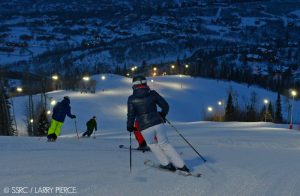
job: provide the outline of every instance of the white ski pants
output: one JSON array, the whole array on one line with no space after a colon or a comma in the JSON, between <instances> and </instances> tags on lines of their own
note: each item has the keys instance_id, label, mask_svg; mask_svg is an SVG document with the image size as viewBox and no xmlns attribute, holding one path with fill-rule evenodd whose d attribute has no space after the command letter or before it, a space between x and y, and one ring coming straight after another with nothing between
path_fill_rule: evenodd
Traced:
<instances>
[{"instance_id":1,"label":"white ski pants","mask_svg":"<svg viewBox=\"0 0 300 196\"><path fill-rule=\"evenodd\" d=\"M144 130L141 132L148 145L153 153L160 163L160 164L165 166L171 162L175 167L180 168L184 166L184 162L180 156L169 142L166 134L164 130L164 124L159 124Z\"/></svg>"}]
</instances>

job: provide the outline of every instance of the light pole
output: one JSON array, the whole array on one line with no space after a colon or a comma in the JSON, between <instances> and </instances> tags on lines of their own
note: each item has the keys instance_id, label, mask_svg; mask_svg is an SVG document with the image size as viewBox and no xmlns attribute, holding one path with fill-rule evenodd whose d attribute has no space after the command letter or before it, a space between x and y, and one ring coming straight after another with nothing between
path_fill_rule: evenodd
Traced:
<instances>
[{"instance_id":1,"label":"light pole","mask_svg":"<svg viewBox=\"0 0 300 196\"><path fill-rule=\"evenodd\" d=\"M181 78L183 77L180 73L179 77L180 77L181 90L182 88L182 79Z\"/></svg>"},{"instance_id":2,"label":"light pole","mask_svg":"<svg viewBox=\"0 0 300 196\"><path fill-rule=\"evenodd\" d=\"M90 81L90 77L89 76L85 76L81 79L84 81L84 87L85 93L87 93L88 85L87 83Z\"/></svg>"},{"instance_id":3,"label":"light pole","mask_svg":"<svg viewBox=\"0 0 300 196\"><path fill-rule=\"evenodd\" d=\"M219 101L218 100L218 104L220 107L224 107L225 105L223 100ZM219 117L220 122L222 119L222 110L220 110ZM224 110L225 112L225 107Z\"/></svg>"},{"instance_id":4,"label":"light pole","mask_svg":"<svg viewBox=\"0 0 300 196\"><path fill-rule=\"evenodd\" d=\"M151 79L152 87L154 90L154 79Z\"/></svg>"},{"instance_id":5,"label":"light pole","mask_svg":"<svg viewBox=\"0 0 300 196\"><path fill-rule=\"evenodd\" d=\"M293 129L293 109L294 99L297 94L298 93L294 90L291 90L291 94L293 98L291 108L290 122L289 129Z\"/></svg>"},{"instance_id":6,"label":"light pole","mask_svg":"<svg viewBox=\"0 0 300 196\"><path fill-rule=\"evenodd\" d=\"M152 77L154 78L157 74L157 68L155 66L153 69Z\"/></svg>"},{"instance_id":7,"label":"light pole","mask_svg":"<svg viewBox=\"0 0 300 196\"><path fill-rule=\"evenodd\" d=\"M188 75L190 74L187 74L188 72L189 65L187 64L185 65L186 73L185 71L186 75Z\"/></svg>"},{"instance_id":8,"label":"light pole","mask_svg":"<svg viewBox=\"0 0 300 196\"><path fill-rule=\"evenodd\" d=\"M170 70L171 74L174 74L175 66L175 65L171 65L170 69L171 67L171 72Z\"/></svg>"},{"instance_id":9,"label":"light pole","mask_svg":"<svg viewBox=\"0 0 300 196\"><path fill-rule=\"evenodd\" d=\"M106 80L106 76L104 75L102 75L101 78L102 81ZM104 91L104 88L102 88L102 91Z\"/></svg>"},{"instance_id":10,"label":"light pole","mask_svg":"<svg viewBox=\"0 0 300 196\"><path fill-rule=\"evenodd\" d=\"M134 73L136 69L136 67L131 67L131 71L132 79L134 77Z\"/></svg>"},{"instance_id":11,"label":"light pole","mask_svg":"<svg viewBox=\"0 0 300 196\"><path fill-rule=\"evenodd\" d=\"M265 118L265 123L267 119L268 110L267 106L269 102L269 100L268 99L264 99L265 109L265 116L264 114Z\"/></svg>"},{"instance_id":12,"label":"light pole","mask_svg":"<svg viewBox=\"0 0 300 196\"><path fill-rule=\"evenodd\" d=\"M16 133L18 134L18 129L16 120L15 113L14 103L12 97L13 96L10 96L12 107L14 121L16 129ZM22 93L23 91L24 90L20 87L17 87L16 89L17 93Z\"/></svg>"},{"instance_id":13,"label":"light pole","mask_svg":"<svg viewBox=\"0 0 300 196\"><path fill-rule=\"evenodd\" d=\"M54 87L56 91L58 89L58 85L57 82L59 78L60 77L56 74L54 75L52 75L52 80L54 83Z\"/></svg>"},{"instance_id":14,"label":"light pole","mask_svg":"<svg viewBox=\"0 0 300 196\"><path fill-rule=\"evenodd\" d=\"M206 119L208 120L212 120L212 117L213 107L209 106L208 105L207 110L209 114L208 118Z\"/></svg>"}]
</instances>

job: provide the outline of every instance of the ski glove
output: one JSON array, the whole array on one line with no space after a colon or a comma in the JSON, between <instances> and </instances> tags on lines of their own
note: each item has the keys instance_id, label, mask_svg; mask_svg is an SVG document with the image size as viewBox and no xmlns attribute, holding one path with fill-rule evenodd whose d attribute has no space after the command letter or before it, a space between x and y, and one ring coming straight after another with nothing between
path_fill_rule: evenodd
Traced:
<instances>
[{"instance_id":1,"label":"ski glove","mask_svg":"<svg viewBox=\"0 0 300 196\"><path fill-rule=\"evenodd\" d=\"M135 130L135 128L133 127L127 127L127 131L130 132L136 131Z\"/></svg>"}]
</instances>

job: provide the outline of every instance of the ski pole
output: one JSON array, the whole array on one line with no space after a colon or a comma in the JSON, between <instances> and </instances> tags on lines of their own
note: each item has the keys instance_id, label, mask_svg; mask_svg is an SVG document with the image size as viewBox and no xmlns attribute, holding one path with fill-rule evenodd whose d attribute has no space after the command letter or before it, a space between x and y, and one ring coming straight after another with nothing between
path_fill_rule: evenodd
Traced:
<instances>
[{"instance_id":1,"label":"ski pole","mask_svg":"<svg viewBox=\"0 0 300 196\"><path fill-rule=\"evenodd\" d=\"M75 128L77 135L79 141L79 136L77 128L76 118L74 121L75 123Z\"/></svg>"},{"instance_id":2,"label":"ski pole","mask_svg":"<svg viewBox=\"0 0 300 196\"><path fill-rule=\"evenodd\" d=\"M130 147L129 145L130 151L130 174L132 170L132 154L131 141L131 131L130 133L130 140L129 138L130 142Z\"/></svg>"},{"instance_id":3,"label":"ski pole","mask_svg":"<svg viewBox=\"0 0 300 196\"><path fill-rule=\"evenodd\" d=\"M208 161L202 156L201 155L187 140L175 127L175 126L172 125L169 120L165 119L168 124L173 128L174 128L174 129L185 142L195 151L204 162Z\"/></svg>"}]
</instances>

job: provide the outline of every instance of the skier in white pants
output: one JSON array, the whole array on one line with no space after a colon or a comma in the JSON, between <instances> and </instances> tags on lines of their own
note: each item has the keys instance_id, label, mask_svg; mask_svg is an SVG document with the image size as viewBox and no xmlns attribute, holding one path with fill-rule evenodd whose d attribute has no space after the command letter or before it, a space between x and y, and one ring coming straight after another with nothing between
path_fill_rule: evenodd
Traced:
<instances>
[{"instance_id":1,"label":"skier in white pants","mask_svg":"<svg viewBox=\"0 0 300 196\"><path fill-rule=\"evenodd\" d=\"M146 78L143 76L135 76L133 79L133 93L128 99L127 105L128 109L127 118L127 131L132 132L135 130L134 125L135 118L139 123L141 132L151 150L160 163L161 168L167 169L172 171L176 171L176 169L189 172L189 170L180 156L169 142L166 134L164 128L165 118L169 110L169 105L156 91L152 90L148 87ZM162 109L161 112L156 111L158 106Z\"/></svg>"}]
</instances>

